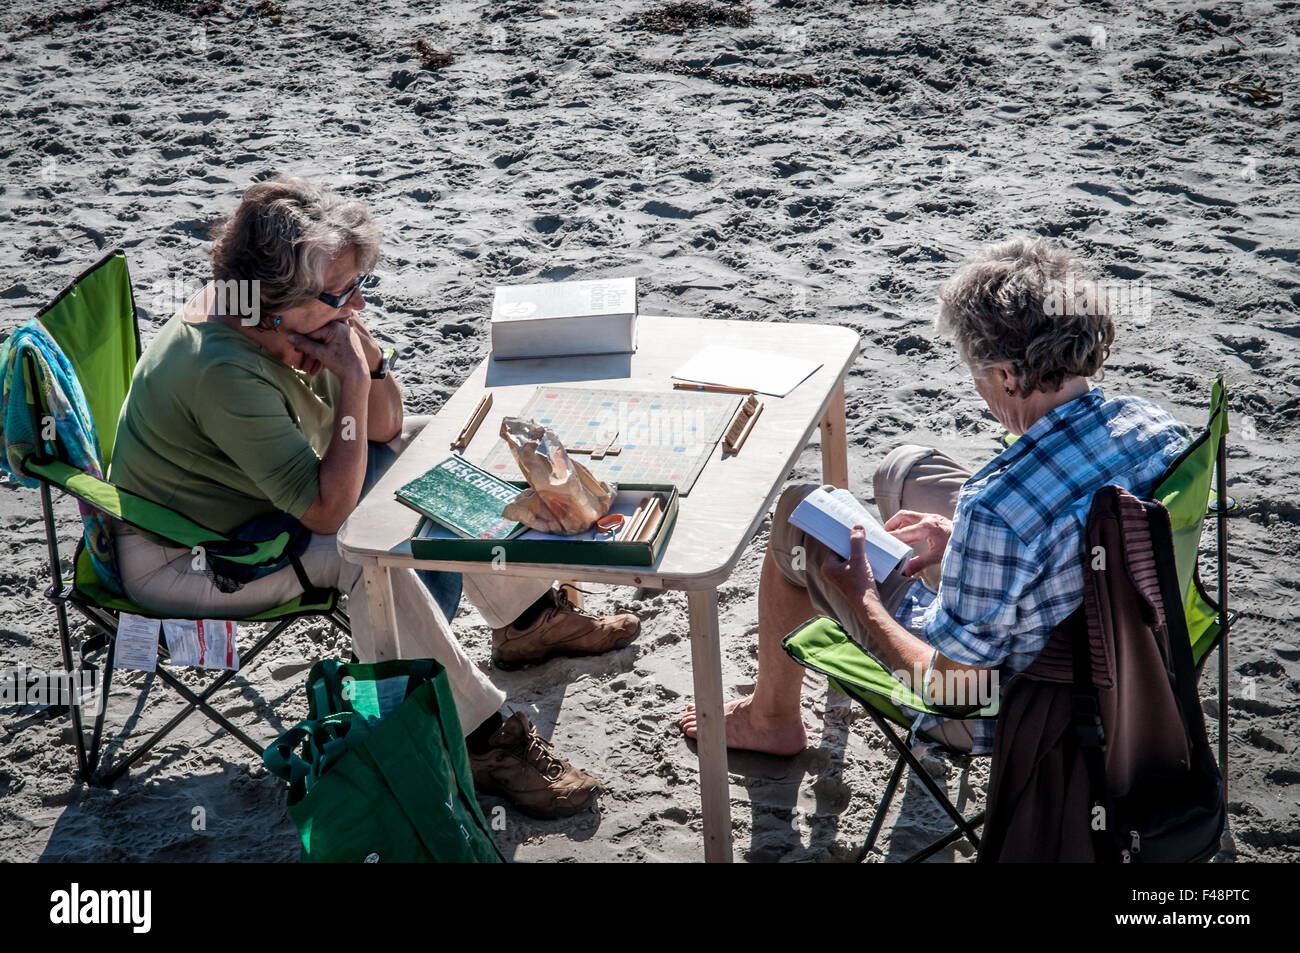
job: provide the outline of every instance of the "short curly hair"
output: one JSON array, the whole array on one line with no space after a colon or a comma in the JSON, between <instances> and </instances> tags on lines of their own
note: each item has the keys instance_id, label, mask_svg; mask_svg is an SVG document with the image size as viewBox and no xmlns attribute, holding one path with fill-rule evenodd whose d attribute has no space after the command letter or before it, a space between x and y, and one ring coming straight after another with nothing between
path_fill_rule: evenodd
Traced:
<instances>
[{"instance_id":1,"label":"short curly hair","mask_svg":"<svg viewBox=\"0 0 1300 953\"><path fill-rule=\"evenodd\" d=\"M275 312L321 294L327 265L349 246L356 248L358 266L362 274L371 271L378 260L381 234L362 202L347 200L302 178L279 177L256 184L246 190L234 215L214 227L210 257L215 282L258 280L260 292L260 328L273 328Z\"/></svg>"},{"instance_id":2,"label":"short curly hair","mask_svg":"<svg viewBox=\"0 0 1300 953\"><path fill-rule=\"evenodd\" d=\"M1081 263L1067 252L1053 248L1043 239L1020 238L987 247L940 289L937 327L952 334L961 357L978 373L1001 362L1013 365L1022 395L1059 391L1067 377L1100 378L1116 333L1105 293L1086 277Z\"/></svg>"}]
</instances>

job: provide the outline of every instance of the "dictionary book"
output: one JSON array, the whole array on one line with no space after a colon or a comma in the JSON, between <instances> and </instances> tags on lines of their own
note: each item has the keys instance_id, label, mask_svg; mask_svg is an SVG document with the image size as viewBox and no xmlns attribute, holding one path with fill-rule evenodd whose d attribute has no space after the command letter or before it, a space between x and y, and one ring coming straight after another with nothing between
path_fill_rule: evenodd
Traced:
<instances>
[{"instance_id":1,"label":"dictionary book","mask_svg":"<svg viewBox=\"0 0 1300 953\"><path fill-rule=\"evenodd\" d=\"M495 540L511 539L527 529L523 523L503 518L502 511L520 492L520 488L504 481L480 469L459 456L454 454L398 490L395 495L400 502L466 539Z\"/></svg>"}]
</instances>

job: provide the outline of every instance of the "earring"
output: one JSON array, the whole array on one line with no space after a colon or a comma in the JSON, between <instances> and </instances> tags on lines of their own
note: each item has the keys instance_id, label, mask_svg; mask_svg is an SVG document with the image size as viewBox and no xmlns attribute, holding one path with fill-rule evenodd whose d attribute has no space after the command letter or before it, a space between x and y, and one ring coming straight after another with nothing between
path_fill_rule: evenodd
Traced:
<instances>
[{"instance_id":1,"label":"earring","mask_svg":"<svg viewBox=\"0 0 1300 953\"><path fill-rule=\"evenodd\" d=\"M277 329L281 324L281 319L279 316L275 316L274 321L274 325Z\"/></svg>"},{"instance_id":2,"label":"earring","mask_svg":"<svg viewBox=\"0 0 1300 953\"><path fill-rule=\"evenodd\" d=\"M1015 396L1015 391L1010 388L1005 388L1005 392L1006 396L1010 397Z\"/></svg>"}]
</instances>

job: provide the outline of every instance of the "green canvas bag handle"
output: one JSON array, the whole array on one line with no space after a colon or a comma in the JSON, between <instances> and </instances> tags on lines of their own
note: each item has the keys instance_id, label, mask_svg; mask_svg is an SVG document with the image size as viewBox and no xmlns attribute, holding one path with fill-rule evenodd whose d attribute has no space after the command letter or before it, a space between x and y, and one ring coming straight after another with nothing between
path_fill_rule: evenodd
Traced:
<instances>
[{"instance_id":1,"label":"green canvas bag handle","mask_svg":"<svg viewBox=\"0 0 1300 953\"><path fill-rule=\"evenodd\" d=\"M311 764L297 754L298 745L311 736L311 722L302 722L295 726L266 748L263 753L263 761L270 772L288 783L290 790L289 795L291 802L301 796L304 781L311 772Z\"/></svg>"},{"instance_id":2,"label":"green canvas bag handle","mask_svg":"<svg viewBox=\"0 0 1300 953\"><path fill-rule=\"evenodd\" d=\"M263 762L271 773L288 783L288 801L290 805L297 803L315 784L347 751L364 743L369 734L369 727L363 718L354 718L351 713L339 713L320 720L308 720L301 722L270 745L263 753Z\"/></svg>"}]
</instances>

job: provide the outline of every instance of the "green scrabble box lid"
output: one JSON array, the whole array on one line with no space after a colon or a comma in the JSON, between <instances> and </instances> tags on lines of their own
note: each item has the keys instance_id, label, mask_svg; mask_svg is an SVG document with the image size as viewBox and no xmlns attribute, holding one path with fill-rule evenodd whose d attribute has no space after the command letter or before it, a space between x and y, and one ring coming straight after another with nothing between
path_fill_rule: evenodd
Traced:
<instances>
[{"instance_id":1,"label":"green scrabble box lid","mask_svg":"<svg viewBox=\"0 0 1300 953\"><path fill-rule=\"evenodd\" d=\"M498 540L509 539L527 528L520 522L503 518L502 511L520 493L520 488L478 468L460 456L452 455L396 491L397 500L465 539Z\"/></svg>"}]
</instances>

